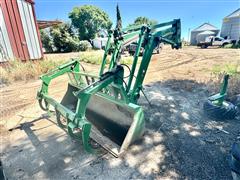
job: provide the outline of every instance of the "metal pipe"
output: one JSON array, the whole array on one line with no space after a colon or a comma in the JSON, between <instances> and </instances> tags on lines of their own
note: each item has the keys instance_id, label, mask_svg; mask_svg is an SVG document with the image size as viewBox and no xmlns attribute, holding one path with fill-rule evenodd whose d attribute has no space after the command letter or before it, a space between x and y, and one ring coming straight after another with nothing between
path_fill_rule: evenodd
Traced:
<instances>
[{"instance_id":1,"label":"metal pipe","mask_svg":"<svg viewBox=\"0 0 240 180\"><path fill-rule=\"evenodd\" d=\"M110 46L110 44L112 36L112 31L109 31L109 33L107 43L106 45L104 54L100 70L99 75L102 75L104 71L104 66L105 68L108 53Z\"/></svg>"},{"instance_id":2,"label":"metal pipe","mask_svg":"<svg viewBox=\"0 0 240 180\"><path fill-rule=\"evenodd\" d=\"M134 54L134 59L132 65L131 72L129 73L131 73L129 78L127 87L126 92L130 92L129 91L131 87L132 82L134 75L138 59L139 53L140 53L140 49L141 49L144 37L144 32L146 28L142 28L141 33L139 35L138 45L136 51L135 56Z\"/></svg>"}]
</instances>

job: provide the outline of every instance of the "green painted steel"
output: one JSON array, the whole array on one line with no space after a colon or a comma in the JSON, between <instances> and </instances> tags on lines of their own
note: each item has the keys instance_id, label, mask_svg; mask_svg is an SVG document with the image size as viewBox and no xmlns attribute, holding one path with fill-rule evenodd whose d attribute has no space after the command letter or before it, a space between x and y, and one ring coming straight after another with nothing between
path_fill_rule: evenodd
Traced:
<instances>
[{"instance_id":1,"label":"green painted steel","mask_svg":"<svg viewBox=\"0 0 240 180\"><path fill-rule=\"evenodd\" d=\"M112 33L111 29L108 33L108 39L106 45L104 54L100 70L99 75L102 75L103 74L106 63L108 52L110 48L111 44L110 45L111 41L113 31Z\"/></svg>"},{"instance_id":2,"label":"green painted steel","mask_svg":"<svg viewBox=\"0 0 240 180\"><path fill-rule=\"evenodd\" d=\"M135 72L135 71L137 64L138 59L140 51L144 38L144 33L146 29L146 28L144 25L141 29L141 31L139 35L138 45L136 51L136 53L135 53L133 61L131 70L131 74L134 74ZM133 78L133 75L132 75L129 77L128 84L126 91L129 92L129 90L130 90Z\"/></svg>"},{"instance_id":3,"label":"green painted steel","mask_svg":"<svg viewBox=\"0 0 240 180\"><path fill-rule=\"evenodd\" d=\"M215 105L222 106L224 101L227 94L227 89L228 85L229 75L227 74L228 75L224 75L223 82L221 83L220 92L214 95L209 97L208 99L214 103Z\"/></svg>"},{"instance_id":4,"label":"green painted steel","mask_svg":"<svg viewBox=\"0 0 240 180\"><path fill-rule=\"evenodd\" d=\"M90 143L90 137L102 145L109 141L111 145L107 144L104 148L108 149L116 156L125 151L131 143L142 135L144 130L144 116L143 109L137 104L142 86L152 55L153 51L158 44L162 42L168 44L177 49L181 47L181 26L179 18L169 22L151 26L144 25L127 28L121 30L117 29L109 31L108 38L101 66L98 75L91 74L80 71L80 62L74 59L41 76L42 86L36 95L42 110L49 111L50 105L56 110L57 122L60 127L66 129L70 136L81 140L85 149L89 152L95 152ZM70 82L68 88L68 90L60 103L48 95L48 87L52 80L66 73L69 75ZM127 83L124 74L124 64L121 64L121 54L123 47L134 41L138 42L137 47L130 70ZM110 50L113 49L109 65L106 71L106 60ZM141 62L138 58L141 47L145 47ZM108 139L103 139L99 135L99 131L101 135L108 137ZM116 152L112 145L117 145L117 150ZM110 134L104 134L106 130ZM139 68L136 67L139 62Z\"/></svg>"}]
</instances>

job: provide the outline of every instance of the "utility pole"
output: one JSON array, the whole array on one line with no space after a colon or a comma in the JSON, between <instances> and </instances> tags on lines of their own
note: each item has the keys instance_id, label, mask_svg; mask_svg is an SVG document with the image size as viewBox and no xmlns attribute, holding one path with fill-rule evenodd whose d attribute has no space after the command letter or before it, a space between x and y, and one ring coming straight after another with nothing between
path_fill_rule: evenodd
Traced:
<instances>
[{"instance_id":1,"label":"utility pole","mask_svg":"<svg viewBox=\"0 0 240 180\"><path fill-rule=\"evenodd\" d=\"M192 29L188 28L188 43L190 43L190 30Z\"/></svg>"}]
</instances>

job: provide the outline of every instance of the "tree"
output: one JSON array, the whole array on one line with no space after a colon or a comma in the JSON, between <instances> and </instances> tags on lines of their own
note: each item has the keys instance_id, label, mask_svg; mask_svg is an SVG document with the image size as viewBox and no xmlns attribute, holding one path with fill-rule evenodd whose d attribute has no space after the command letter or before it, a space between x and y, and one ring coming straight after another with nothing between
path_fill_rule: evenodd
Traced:
<instances>
[{"instance_id":1,"label":"tree","mask_svg":"<svg viewBox=\"0 0 240 180\"><path fill-rule=\"evenodd\" d=\"M78 37L77 37L72 28L70 24L68 23L63 23L61 24L50 28L50 34L52 38L54 46L55 46L57 52L65 52L78 51L79 41Z\"/></svg>"},{"instance_id":2,"label":"tree","mask_svg":"<svg viewBox=\"0 0 240 180\"><path fill-rule=\"evenodd\" d=\"M112 24L112 23L109 18L109 17L104 11L97 7L92 5L83 5L85 6L78 7L74 7L72 11L69 15L70 20L71 18L72 24L77 30L78 30L80 38L80 40L87 40L91 43L92 42L91 39L94 39L97 33L100 29L110 29Z\"/></svg>"},{"instance_id":3,"label":"tree","mask_svg":"<svg viewBox=\"0 0 240 180\"><path fill-rule=\"evenodd\" d=\"M134 23L129 25L130 26L139 25L143 24L152 25L157 24L157 21L155 20L150 20L149 18L140 16L141 17L137 17L134 21Z\"/></svg>"},{"instance_id":4,"label":"tree","mask_svg":"<svg viewBox=\"0 0 240 180\"><path fill-rule=\"evenodd\" d=\"M49 32L48 32L45 30L40 30L40 35L43 47L44 48L46 52L53 52L53 50L54 44L50 35Z\"/></svg>"},{"instance_id":5,"label":"tree","mask_svg":"<svg viewBox=\"0 0 240 180\"><path fill-rule=\"evenodd\" d=\"M122 22L119 8L118 3L116 9L117 15L117 19L116 28L121 29L122 27Z\"/></svg>"}]
</instances>

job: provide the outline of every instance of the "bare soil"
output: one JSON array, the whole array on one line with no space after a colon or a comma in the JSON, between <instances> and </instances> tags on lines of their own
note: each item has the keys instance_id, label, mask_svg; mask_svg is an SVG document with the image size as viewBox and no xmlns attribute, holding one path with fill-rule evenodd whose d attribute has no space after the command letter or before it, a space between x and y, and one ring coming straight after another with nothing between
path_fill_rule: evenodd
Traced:
<instances>
[{"instance_id":1,"label":"bare soil","mask_svg":"<svg viewBox=\"0 0 240 180\"><path fill-rule=\"evenodd\" d=\"M89 154L84 151L81 143L73 140L61 129L56 125L54 118L49 116L39 108L35 98L37 91L41 84L40 80L29 82L19 82L0 89L0 115L1 158L6 174L9 179L123 179L214 179L219 180L231 179L230 170L228 164L229 151L233 142L239 142L240 136L240 117L233 120L215 121L206 118L202 111L202 104L208 95L205 82L211 77L211 70L214 65L229 63L240 63L240 51L235 49L197 49L193 47L188 47L177 51L166 48L158 55L154 55L147 73L145 84L145 93L150 100L151 106L142 96L139 103L145 108L146 131L141 141L132 145L124 157L116 159L106 152L99 154ZM67 86L66 77L62 76L59 81L53 81L49 91L58 99L62 96ZM85 64L87 70L97 71L98 66Z\"/></svg>"}]
</instances>

